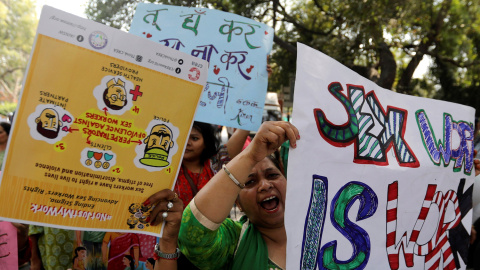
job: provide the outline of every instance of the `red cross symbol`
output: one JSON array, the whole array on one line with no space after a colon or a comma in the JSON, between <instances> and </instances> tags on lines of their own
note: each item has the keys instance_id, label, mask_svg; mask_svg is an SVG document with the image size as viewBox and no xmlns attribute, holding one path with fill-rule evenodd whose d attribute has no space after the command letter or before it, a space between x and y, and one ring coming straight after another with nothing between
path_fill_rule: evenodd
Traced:
<instances>
[{"instance_id":1,"label":"red cross symbol","mask_svg":"<svg viewBox=\"0 0 480 270\"><path fill-rule=\"evenodd\" d=\"M144 93L139 91L140 87L141 86L137 85L135 86L135 90L131 89L129 93L133 95L133 96L132 100L135 101L136 101L138 96L142 96L143 94Z\"/></svg>"}]
</instances>

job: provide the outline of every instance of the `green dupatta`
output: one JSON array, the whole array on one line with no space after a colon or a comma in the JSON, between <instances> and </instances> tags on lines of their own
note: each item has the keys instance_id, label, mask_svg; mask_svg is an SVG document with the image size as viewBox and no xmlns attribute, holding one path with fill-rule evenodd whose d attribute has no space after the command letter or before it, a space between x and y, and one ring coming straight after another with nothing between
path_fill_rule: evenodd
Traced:
<instances>
[{"instance_id":1,"label":"green dupatta","mask_svg":"<svg viewBox=\"0 0 480 270\"><path fill-rule=\"evenodd\" d=\"M262 237L260 233L248 220L246 216L243 216L240 221L246 228L243 234L240 235L241 238L233 260L232 266L231 270L254 269L267 269L268 263L268 250L265 242ZM243 226L242 229L243 232Z\"/></svg>"}]
</instances>

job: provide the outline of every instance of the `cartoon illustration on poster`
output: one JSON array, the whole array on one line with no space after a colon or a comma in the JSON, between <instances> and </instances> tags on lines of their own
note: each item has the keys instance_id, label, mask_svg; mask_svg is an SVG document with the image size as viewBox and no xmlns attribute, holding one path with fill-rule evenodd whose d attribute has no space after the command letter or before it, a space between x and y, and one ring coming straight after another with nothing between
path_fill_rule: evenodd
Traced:
<instances>
[{"instance_id":1,"label":"cartoon illustration on poster","mask_svg":"<svg viewBox=\"0 0 480 270\"><path fill-rule=\"evenodd\" d=\"M166 123L159 120L151 120L146 130L150 132L143 141L145 145L137 146L136 149L137 156L135 159L135 163L137 167L142 167L150 171L160 170L165 167L169 166L171 161L171 157L177 153L178 147L176 143L176 139L178 136L179 130L170 123Z\"/></svg>"},{"instance_id":2,"label":"cartoon illustration on poster","mask_svg":"<svg viewBox=\"0 0 480 270\"><path fill-rule=\"evenodd\" d=\"M97 100L98 110L107 110L111 114L122 115L131 108L134 102L138 97L131 94L125 89L134 89L135 87L133 83L121 76L105 76L102 80L100 84L94 89L94 95Z\"/></svg>"},{"instance_id":3,"label":"cartoon illustration on poster","mask_svg":"<svg viewBox=\"0 0 480 270\"><path fill-rule=\"evenodd\" d=\"M95 148L84 148L80 155L80 162L87 168L89 168L95 171L108 171L110 167L115 166L116 162L116 154L110 151L107 151Z\"/></svg>"},{"instance_id":4,"label":"cartoon illustration on poster","mask_svg":"<svg viewBox=\"0 0 480 270\"><path fill-rule=\"evenodd\" d=\"M130 34L89 21L46 6L43 11L33 52L10 138L0 184L0 201L16 206L0 209L0 217L6 220L67 229L112 232L123 234L142 232L154 238L161 233L162 226L150 226L147 220L152 208L141 205L149 196L160 190L173 187L201 92L207 80L207 65L206 61ZM83 250L78 250L77 260L82 261ZM109 239L124 239L115 234ZM172 58L174 62L161 56Z\"/></svg>"},{"instance_id":5,"label":"cartoon illustration on poster","mask_svg":"<svg viewBox=\"0 0 480 270\"><path fill-rule=\"evenodd\" d=\"M43 105L39 104L36 109L34 113L31 114L28 120L28 124L30 127L30 133L32 137L37 140L41 140L52 144L56 143L69 133L69 128L72 121L72 117L69 112L65 110L61 107L50 104Z\"/></svg>"}]
</instances>

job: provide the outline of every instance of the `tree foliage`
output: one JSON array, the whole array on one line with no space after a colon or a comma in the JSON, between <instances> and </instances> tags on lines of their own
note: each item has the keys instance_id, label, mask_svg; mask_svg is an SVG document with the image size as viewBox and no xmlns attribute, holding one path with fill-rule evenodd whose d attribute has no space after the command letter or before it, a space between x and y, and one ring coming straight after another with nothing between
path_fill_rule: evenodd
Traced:
<instances>
[{"instance_id":1,"label":"tree foliage","mask_svg":"<svg viewBox=\"0 0 480 270\"><path fill-rule=\"evenodd\" d=\"M32 0L0 0L0 102L10 101L17 102L18 94L21 88L21 84L25 69L27 65L35 34L37 22L35 7Z\"/></svg>"},{"instance_id":2,"label":"tree foliage","mask_svg":"<svg viewBox=\"0 0 480 270\"><path fill-rule=\"evenodd\" d=\"M439 98L475 106L480 103L480 98L475 97L480 85L480 64L478 57L480 46L480 2L473 0L303 0L290 1L286 0L203 0L203 7L215 8L237 14L267 23L276 29L274 50L271 59L275 67L270 86L279 89L281 85L288 85L288 80L295 71L296 53L296 42L300 42L325 53L381 86L402 93ZM119 28L127 29L137 2L128 0L90 0L87 11L90 18ZM432 60L432 67L429 73L419 80L412 77L422 59L427 56ZM153 1L149 2L188 6L198 6L200 1L189 0Z\"/></svg>"},{"instance_id":3,"label":"tree foliage","mask_svg":"<svg viewBox=\"0 0 480 270\"><path fill-rule=\"evenodd\" d=\"M15 112L17 105L17 103L9 102L5 102L1 104L0 105L0 115L7 116L8 116L12 113Z\"/></svg>"}]
</instances>

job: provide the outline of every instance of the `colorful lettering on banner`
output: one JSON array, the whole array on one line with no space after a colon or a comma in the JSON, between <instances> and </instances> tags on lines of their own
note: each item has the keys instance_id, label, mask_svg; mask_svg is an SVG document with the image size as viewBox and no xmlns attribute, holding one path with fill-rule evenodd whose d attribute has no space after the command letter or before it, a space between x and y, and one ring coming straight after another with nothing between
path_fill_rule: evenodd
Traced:
<instances>
[{"instance_id":1,"label":"colorful lettering on banner","mask_svg":"<svg viewBox=\"0 0 480 270\"><path fill-rule=\"evenodd\" d=\"M445 192L437 191L437 185L432 184L428 185L423 203L413 229L407 243L407 232L404 232L398 243L396 239L397 232L398 185L398 180L388 186L387 219L387 244L386 244L390 269L394 270L399 269L399 252L403 249L405 262L407 267L414 267L414 255L425 257L425 269L438 269L439 265L443 264L443 269L447 270L460 268L457 256L457 252L461 254L464 263L468 254L467 248L469 239L467 230L461 225L461 220L471 208L471 202L472 186L464 194L463 190L465 183L465 179L461 179L459 184L458 193L452 190ZM434 209L438 209L438 218L434 235L432 235L429 241L424 244L418 244L418 238L424 227L424 223L431 211L432 205L437 205ZM454 211L447 211L448 207L452 207ZM453 213L453 216L447 216L447 213ZM456 196L460 193L460 197ZM455 228L457 230L452 233Z\"/></svg>"},{"instance_id":2,"label":"colorful lettering on banner","mask_svg":"<svg viewBox=\"0 0 480 270\"><path fill-rule=\"evenodd\" d=\"M472 195L474 191L473 155L474 119L475 109L464 105L400 94L381 88L328 56L302 44L297 44L297 68L292 119L302 138L289 153L287 178L294 179L295 184L288 185L285 210L285 228L288 235L286 269L344 269L413 269L440 270L467 269L472 219L477 217L477 211L472 210ZM299 224L298 219L306 222Z\"/></svg>"},{"instance_id":3,"label":"colorful lettering on banner","mask_svg":"<svg viewBox=\"0 0 480 270\"><path fill-rule=\"evenodd\" d=\"M165 39L158 41L166 46L172 48L176 50L180 50L182 48L180 47L185 47L183 43L178 39L174 38L167 38L169 39ZM170 44L171 42L171 46Z\"/></svg>"},{"instance_id":4,"label":"colorful lettering on banner","mask_svg":"<svg viewBox=\"0 0 480 270\"><path fill-rule=\"evenodd\" d=\"M230 93L230 100L224 99L223 104L218 106L211 100L217 100L216 92L221 93L220 88L216 91L203 91L194 120L204 122L249 130L257 130L262 121L263 111L268 83L268 74L266 68L267 56L270 52L273 41L274 32L272 28L264 24L235 14L204 8L193 8L174 6L139 3L130 28L130 33L156 41L166 46L185 52L209 62L208 81L216 83L219 78L227 78L230 88L239 89ZM236 101L240 99L251 101L259 106L244 106ZM179 66L175 71L180 73L183 69ZM194 73L191 78L195 78Z\"/></svg>"},{"instance_id":5,"label":"colorful lettering on banner","mask_svg":"<svg viewBox=\"0 0 480 270\"><path fill-rule=\"evenodd\" d=\"M370 253L370 239L368 233L363 229L349 220L348 215L351 206L359 199L360 205L356 221L360 221L368 218L374 215L378 206L378 200L376 194L369 186L364 183L352 181L343 186L336 194L332 200L330 218L332 225L352 244L353 252L349 260L343 261L337 259L337 241L331 241L320 248L321 240L323 229L327 201L328 179L320 176L314 175L309 210L306 218L302 249L301 269L314 269L318 266L319 269L364 269L367 265Z\"/></svg>"},{"instance_id":6,"label":"colorful lettering on banner","mask_svg":"<svg viewBox=\"0 0 480 270\"><path fill-rule=\"evenodd\" d=\"M211 82L207 82L207 84L205 88L204 87L204 92L208 91L208 97L209 103L213 102L218 96L218 99L216 105L217 108L222 108L224 113L226 113L226 103L228 99L229 90L231 87L227 77L221 77L217 79L220 83ZM211 85L213 87L211 88L221 87L220 91L215 91L212 95L212 91L209 90ZM208 105L205 102L201 101L199 106L204 106Z\"/></svg>"},{"instance_id":7,"label":"colorful lettering on banner","mask_svg":"<svg viewBox=\"0 0 480 270\"><path fill-rule=\"evenodd\" d=\"M158 9L156 10L149 10L146 12L152 12L154 13L149 13L143 17L143 21L149 24L151 23L159 32L160 31L162 30L158 24L157 22L159 13L161 11L165 11L169 9ZM153 17L153 18L152 22L146 19L149 17Z\"/></svg>"},{"instance_id":8,"label":"colorful lettering on banner","mask_svg":"<svg viewBox=\"0 0 480 270\"><path fill-rule=\"evenodd\" d=\"M310 202L307 217L305 220L304 235L302 245L302 253L300 269L316 269L317 263L317 259L320 248L327 205L328 183L328 179L325 177L313 175L312 188Z\"/></svg>"},{"instance_id":9,"label":"colorful lettering on banner","mask_svg":"<svg viewBox=\"0 0 480 270\"><path fill-rule=\"evenodd\" d=\"M240 65L244 63L246 59L246 55L249 53L245 51L235 51L231 52L225 51L225 55L224 53L220 58L221 63L226 63L226 70L230 70L229 69L230 64L237 64L237 68L240 73L244 79L245 78L247 80L251 80L251 77L247 76L242 70L240 66ZM251 66L245 70L248 73L250 73L254 66ZM237 56L237 55L242 57L242 58L239 62Z\"/></svg>"},{"instance_id":10,"label":"colorful lettering on banner","mask_svg":"<svg viewBox=\"0 0 480 270\"><path fill-rule=\"evenodd\" d=\"M253 46L248 40L248 35L252 35L255 34L255 29L254 27L260 28L260 26L258 25L243 22L237 21L230 21L226 20L224 21L228 23L220 26L219 31L222 35L228 35L227 40L229 42L231 42L232 38L232 34L238 35L242 34L244 30L241 26L247 25L246 26L250 27L250 32L244 34L244 38L245 42L250 49L256 49L262 47L260 46ZM234 27L235 23L242 25L240 26ZM229 28L227 29L229 30L225 31L225 27Z\"/></svg>"},{"instance_id":11,"label":"colorful lettering on banner","mask_svg":"<svg viewBox=\"0 0 480 270\"><path fill-rule=\"evenodd\" d=\"M455 160L453 171L458 172L460 171L464 160L465 161L464 170L465 174L470 175L473 168L473 140L474 138L473 125L463 121L455 122L450 114L444 113L443 138L443 144L441 140L437 141L433 129L427 116L425 110L418 110L416 113L416 118L422 137L425 148L428 153L430 158L435 165L440 166L441 160L443 160L444 165L448 166L451 160ZM460 140L459 148L452 149L454 131L459 136Z\"/></svg>"},{"instance_id":12,"label":"colorful lettering on banner","mask_svg":"<svg viewBox=\"0 0 480 270\"><path fill-rule=\"evenodd\" d=\"M342 93L343 89L341 84L335 81L329 85L328 89L331 94L342 103L348 116L348 121L342 125L334 125L327 119L325 113L320 109L314 109L314 115L319 133L327 142L337 147L346 147L354 142L355 150L354 162L363 164L388 165L386 154L393 145L397 161L401 167L419 167L420 165L415 155L404 138L408 111L399 108L388 106L386 113L372 90L365 96L364 86L347 85L348 97ZM375 126L374 117L381 126L382 131L378 136L368 132ZM361 109L368 107L372 113L366 113Z\"/></svg>"},{"instance_id":13,"label":"colorful lettering on banner","mask_svg":"<svg viewBox=\"0 0 480 270\"><path fill-rule=\"evenodd\" d=\"M200 54L202 59L207 61L210 62L211 56L213 51L215 51L216 54L218 54L218 51L213 44L208 44L210 45L205 45L195 46L198 48L203 48L203 50L197 49L199 50L192 50L191 55L196 57L200 57Z\"/></svg>"},{"instance_id":14,"label":"colorful lettering on banner","mask_svg":"<svg viewBox=\"0 0 480 270\"><path fill-rule=\"evenodd\" d=\"M187 16L184 21L182 25L182 28L193 31L195 33L195 37L198 33L198 31L197 29L201 18L202 17L200 16L205 14L205 12L200 12L196 10L194 14L181 15L180 17L184 17ZM193 17L196 16L194 26L187 25L194 22Z\"/></svg>"}]
</instances>

